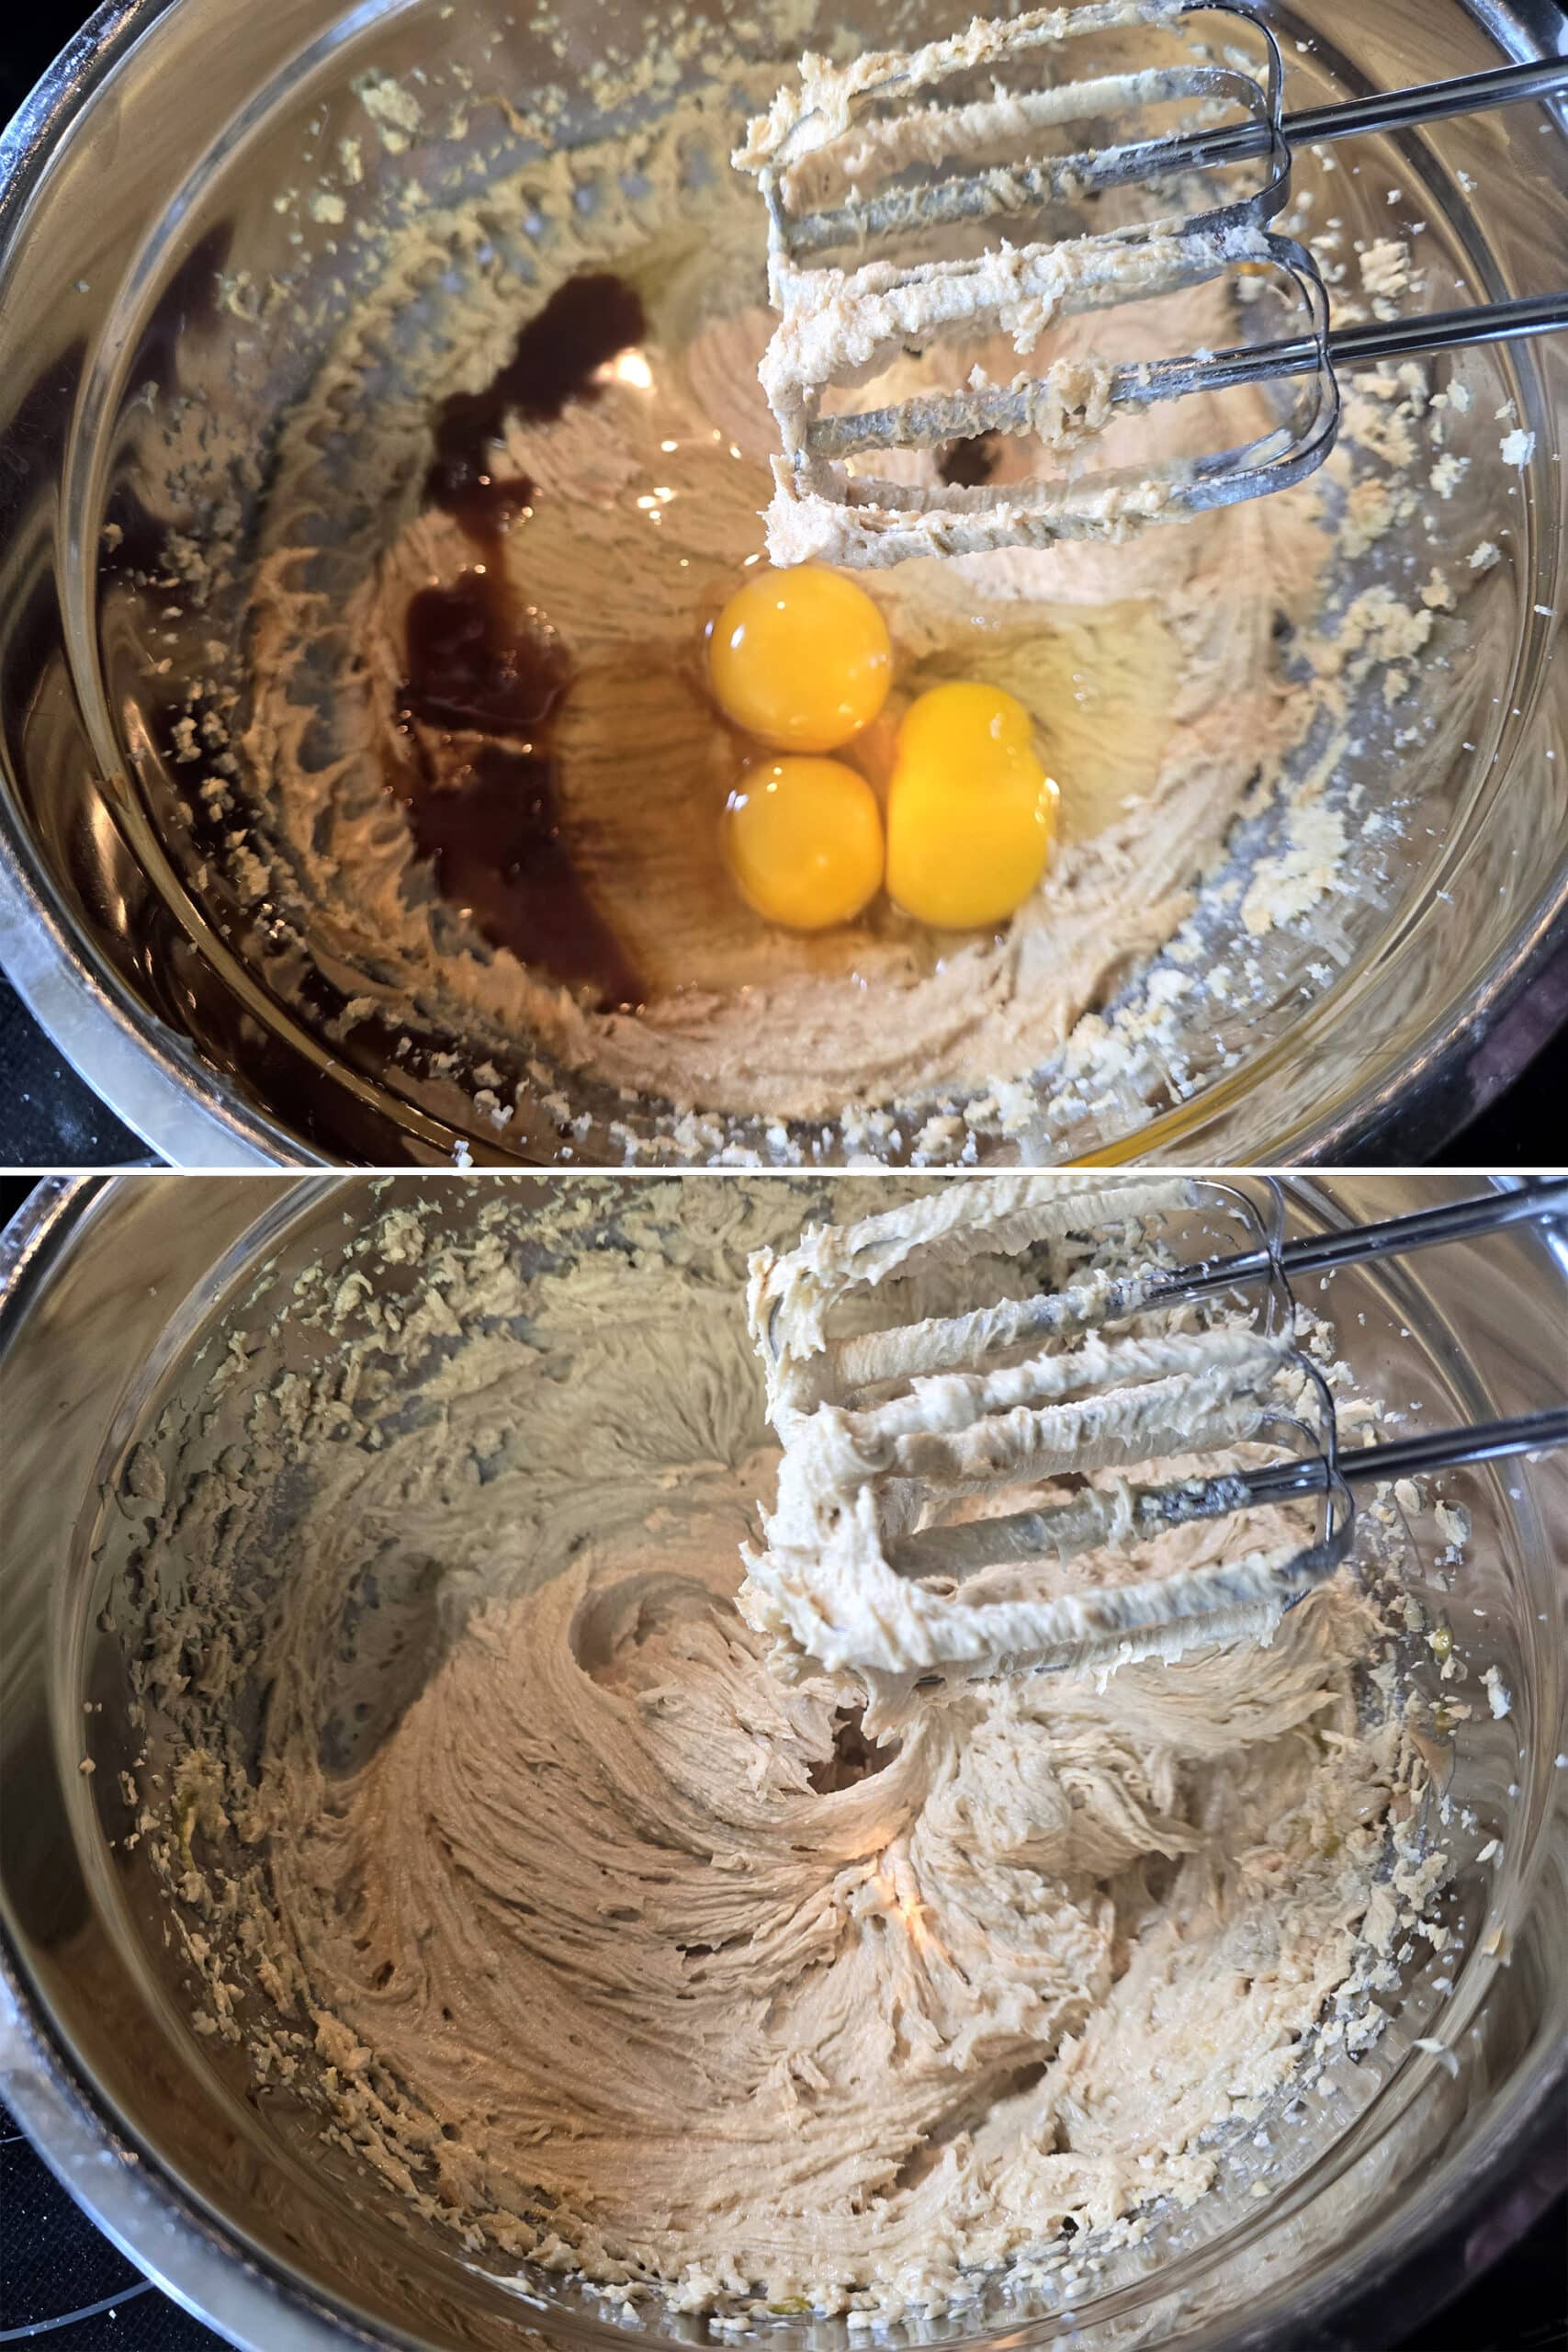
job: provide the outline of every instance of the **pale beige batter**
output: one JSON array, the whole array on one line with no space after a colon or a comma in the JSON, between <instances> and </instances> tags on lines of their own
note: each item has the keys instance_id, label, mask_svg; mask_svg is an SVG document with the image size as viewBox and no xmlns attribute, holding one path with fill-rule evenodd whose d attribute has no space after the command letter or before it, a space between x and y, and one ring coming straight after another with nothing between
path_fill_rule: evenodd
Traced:
<instances>
[{"instance_id":1,"label":"pale beige batter","mask_svg":"<svg viewBox=\"0 0 1568 2352\"><path fill-rule=\"evenodd\" d=\"M769 210L769 290L779 319L760 371L783 442L768 517L768 553L781 566L814 559L863 568L1071 540L1121 542L1165 516L1190 469L1184 455L1163 471L1145 453L1117 476L1102 468L1070 481L1049 460L1090 442L1106 422L1114 388L1108 356L1027 361L1061 319L1168 293L1193 277L1268 260L1269 242L1256 222L1202 223L1205 196L1195 193L1190 225L1168 191L1142 208L1134 236L1084 216L1045 236L1015 221L1021 199L987 227L942 227L926 218L912 234L891 183L910 164L931 170L933 198L988 167L1002 176L1052 161L1061 134L1091 139L1100 121L1119 122L1134 141L1141 110L1180 93L1160 68L1115 72L1130 25L1146 34L1175 13L1167 0L1110 0L1110 5L1036 10L1008 19L975 18L966 29L912 51L866 51L845 64L808 54L736 150L735 167L755 174ZM944 401L942 432L976 437L986 430L990 393L1018 393L1027 457L1014 481L987 485L945 482L929 464L909 476L878 469L888 449L926 443L905 426L926 402L900 406L898 430L876 434L856 465L816 447L811 430L854 402L827 398L865 385L910 351L987 341L1016 364L976 362ZM799 240L811 218L849 206L856 225L826 247ZM1066 62L1084 36L1099 35L1094 77L1079 83ZM990 75L990 89L960 103L952 95L954 75L974 91L976 73ZM1221 447L1213 403L1196 429ZM1076 163L1060 166L1064 190L1083 191ZM1023 63L1026 85L1011 88L997 71Z\"/></svg>"},{"instance_id":2,"label":"pale beige batter","mask_svg":"<svg viewBox=\"0 0 1568 2352\"><path fill-rule=\"evenodd\" d=\"M1181 1179L1111 1180L1096 1176L979 1178L845 1227L813 1227L791 1251L756 1253L749 1284L750 1318L783 1452L762 1549L748 1550L740 1613L774 1641L770 1662L782 1672L848 1672L864 1680L868 1725L901 1725L936 1686L1044 1670L1101 1676L1150 1655L1173 1661L1192 1648L1272 1639L1282 1611L1307 1589L1300 1561L1316 1530L1278 1511L1249 1513L1233 1528L1196 1519L1144 1541L1134 1497L1266 1455L1256 1443L1272 1419L1312 1412L1313 1395L1294 1332L1269 1332L1253 1315L1154 1307L1129 1323L1141 1299L1156 1295L1158 1262L1041 1292L1043 1245L1145 1215L1155 1221L1192 1205L1192 1188ZM972 1553L973 1523L1030 1517L1025 1544ZM930 1306L941 1286L957 1295L956 1312Z\"/></svg>"},{"instance_id":3,"label":"pale beige batter","mask_svg":"<svg viewBox=\"0 0 1568 2352\"><path fill-rule=\"evenodd\" d=\"M964 1689L868 1747L854 1678L777 1681L733 1599L775 1458L742 1299L747 1258L799 1231L796 1187L739 1181L561 1191L542 1211L492 1199L461 1242L443 1238L440 1210L389 1207L364 1234L362 1264L296 1291L288 1318L319 1360L254 1398L244 1440L171 1493L160 1541L187 1565L185 1615L154 1631L144 1695L186 1728L163 1855L214 2030L247 2043L261 2078L318 2099L327 2136L491 2270L516 2257L698 2311L727 2301L883 2312L962 2304L992 2265L1061 2261L1141 2228L1150 2200L1202 2198L1325 2033L1355 2046L1377 2030L1364 1994L1442 1867L1423 1858L1416 1773L1373 1608L1341 1578L1294 1611L1269 1650L1217 1649L1090 1681L1053 1676ZM886 1184L820 1193L815 1209L840 1218L886 1204ZM1057 1272L1096 1277L1076 1248Z\"/></svg>"}]
</instances>

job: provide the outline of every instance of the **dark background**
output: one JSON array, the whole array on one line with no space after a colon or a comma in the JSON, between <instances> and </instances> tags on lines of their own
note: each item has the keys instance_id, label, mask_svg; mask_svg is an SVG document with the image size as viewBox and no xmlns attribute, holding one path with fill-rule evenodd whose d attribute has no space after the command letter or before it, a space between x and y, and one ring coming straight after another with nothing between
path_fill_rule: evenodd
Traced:
<instances>
[{"instance_id":1,"label":"dark background","mask_svg":"<svg viewBox=\"0 0 1568 2352\"><path fill-rule=\"evenodd\" d=\"M197 2352L220 2341L159 2292L82 2216L33 2154L12 2119L0 2108L0 2345L25 2342L69 2352ZM1489 1104L1438 1158L1438 1165L1542 1166L1561 1158L1561 1105L1568 1088L1568 958L1566 954L1533 989L1467 1073L1472 1102ZM73 1073L0 979L0 1100L7 1108L5 1159L12 1167L108 1166L146 1159L146 1147L118 1122ZM1400 2341L1409 2352L1540 2352L1568 2345L1567 2203L1553 2201L1522 2240L1442 2315ZM38 0L23 11L12 6L0 37L0 120L7 117L88 12L72 0ZM1525 1077L1497 1097L1487 1068L1510 1056L1517 1049L1540 1048ZM13 1214L28 1190L25 1180L0 1177L0 1225ZM1361 2335L1346 2338L1346 2352L1393 2352L1393 2339Z\"/></svg>"}]
</instances>

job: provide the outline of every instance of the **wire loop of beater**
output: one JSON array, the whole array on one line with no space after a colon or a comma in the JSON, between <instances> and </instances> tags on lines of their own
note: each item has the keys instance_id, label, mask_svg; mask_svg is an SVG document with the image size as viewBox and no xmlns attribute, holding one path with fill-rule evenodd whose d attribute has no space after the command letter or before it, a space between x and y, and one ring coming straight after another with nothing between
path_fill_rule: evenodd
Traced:
<instances>
[{"instance_id":1,"label":"wire loop of beater","mask_svg":"<svg viewBox=\"0 0 1568 2352\"><path fill-rule=\"evenodd\" d=\"M1259 1639L1347 1557L1357 1535L1356 1488L1568 1442L1568 1403L1493 1422L1346 1446L1330 1382L1305 1345L1293 1280L1529 1223L1568 1222L1568 1177L1456 1203L1378 1225L1291 1238L1282 1191L1166 1178L960 1179L907 1208L807 1234L797 1250L754 1259L749 1307L784 1454L766 1550L748 1560L759 1623L827 1664L901 1677L1096 1667L1216 1640ZM1130 1555L1178 1529L1308 1500L1318 1507L1312 1533L1269 1521L1260 1549L1188 1552L1161 1573L1124 1568L1063 1585L1055 1566L1087 1554ZM1245 1217L1247 1247L1172 1261L1156 1221L1214 1204ZM912 1283L939 1265L945 1293L970 1281L988 1295L957 1314L928 1315ZM978 1574L1047 1564L1043 1585L993 1578L967 1604L964 1587ZM976 1517L966 1498L1025 1494L1041 1490L1027 1509ZM1196 1320L1180 1309L1247 1295L1250 1317ZM1059 1246L1049 1285L1041 1287L1032 1253ZM1207 1454L1218 1466L1194 1473L1179 1457ZM1126 1229L1107 1256L1104 1228Z\"/></svg>"},{"instance_id":2,"label":"wire loop of beater","mask_svg":"<svg viewBox=\"0 0 1568 2352\"><path fill-rule=\"evenodd\" d=\"M1290 487L1315 470L1333 449L1341 421L1340 367L1540 334L1568 324L1568 291L1336 329L1319 266L1307 247L1272 227L1290 199L1295 148L1362 131L1404 128L1568 87L1568 59L1529 61L1418 89L1286 115L1282 55L1274 31L1245 0L1093 0L1067 12L1047 8L840 69L816 60L800 105L782 95L735 157L756 175L769 216L769 295L782 320L761 372L784 441L769 535L789 561L818 552L852 564L882 565L919 555L1107 537ZM1272 288L1278 329L1231 350L1121 364L1054 361L1040 374L829 414L827 395L871 380L903 352L941 342L999 334L1028 349L1031 322L1118 306L1230 276L1253 298ZM1209 17L1257 50L1256 66L1192 58L1003 92L1027 153L942 175L997 141L987 104L939 96L955 76L1052 55L1096 34L1193 35ZM1243 384L1296 385L1288 412L1250 438L1196 458L1086 469L1082 457L1113 416ZM900 246L1144 185L1159 197L1179 186L1190 209L1097 234L1075 232L967 254L899 259ZM987 435L1034 437L1061 455L1057 470L1004 485L896 480L856 462L887 450L934 448ZM1178 104L1239 116L1038 160L1041 135L1128 109ZM1241 195L1227 192L1227 175L1256 164L1261 175ZM843 331L837 344L815 332L828 310Z\"/></svg>"}]
</instances>

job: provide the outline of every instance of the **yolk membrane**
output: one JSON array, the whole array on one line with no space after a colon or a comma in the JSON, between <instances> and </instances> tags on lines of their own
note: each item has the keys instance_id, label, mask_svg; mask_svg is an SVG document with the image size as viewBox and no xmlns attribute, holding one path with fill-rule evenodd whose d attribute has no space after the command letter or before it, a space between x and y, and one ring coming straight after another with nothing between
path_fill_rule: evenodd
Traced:
<instances>
[{"instance_id":1,"label":"yolk membrane","mask_svg":"<svg viewBox=\"0 0 1568 2352\"><path fill-rule=\"evenodd\" d=\"M892 680L892 651L886 627L874 602L856 584L821 567L804 566L787 571L761 572L732 596L713 628L707 653L712 691L725 717L771 747L799 753L827 752L851 741L878 715Z\"/></svg>"},{"instance_id":2,"label":"yolk membrane","mask_svg":"<svg viewBox=\"0 0 1568 2352\"><path fill-rule=\"evenodd\" d=\"M1044 868L1055 828L1058 790L1036 755L1028 712L1010 695L981 683L955 683L932 688L914 701L900 727L886 811L886 888L894 901L915 919L939 928L971 928L999 922L1015 912L1035 888Z\"/></svg>"},{"instance_id":3,"label":"yolk membrane","mask_svg":"<svg viewBox=\"0 0 1568 2352\"><path fill-rule=\"evenodd\" d=\"M790 756L748 770L730 794L724 820L724 848L730 871L742 895L757 913L769 921L797 931L816 931L849 921L862 910L882 886L884 854L882 818L875 795L863 777L842 763L821 757Z\"/></svg>"}]
</instances>

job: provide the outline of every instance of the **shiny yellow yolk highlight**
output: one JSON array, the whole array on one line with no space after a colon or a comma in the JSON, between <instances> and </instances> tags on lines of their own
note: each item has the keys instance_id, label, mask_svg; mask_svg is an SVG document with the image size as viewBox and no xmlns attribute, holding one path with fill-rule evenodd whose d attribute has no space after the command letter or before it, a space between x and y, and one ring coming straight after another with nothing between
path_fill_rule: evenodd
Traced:
<instances>
[{"instance_id":1,"label":"shiny yellow yolk highlight","mask_svg":"<svg viewBox=\"0 0 1568 2352\"><path fill-rule=\"evenodd\" d=\"M888 633L879 610L863 590L831 571L806 565L790 571L761 572L732 597L714 625L707 651L712 692L727 718L773 748L813 753L831 750L852 740L878 715L892 680L892 654Z\"/></svg>"},{"instance_id":2,"label":"shiny yellow yolk highlight","mask_svg":"<svg viewBox=\"0 0 1568 2352\"><path fill-rule=\"evenodd\" d=\"M874 792L856 771L829 758L787 757L748 771L729 797L724 821L724 849L733 878L749 904L767 921L799 931L815 931L849 921L862 910L882 885L884 855L882 819Z\"/></svg>"},{"instance_id":3,"label":"shiny yellow yolk highlight","mask_svg":"<svg viewBox=\"0 0 1568 2352\"><path fill-rule=\"evenodd\" d=\"M887 800L886 880L890 898L914 918L938 928L972 928L998 923L1015 912L1035 888L1044 868L1054 831L1058 792L1035 752L1028 713L1010 695L985 684L963 683L937 686L916 699L902 722Z\"/></svg>"}]
</instances>

